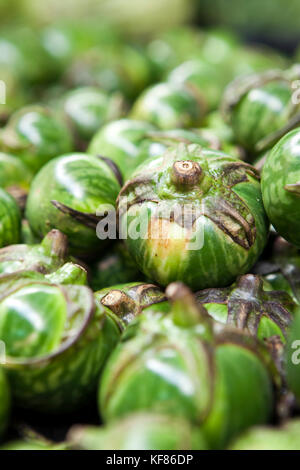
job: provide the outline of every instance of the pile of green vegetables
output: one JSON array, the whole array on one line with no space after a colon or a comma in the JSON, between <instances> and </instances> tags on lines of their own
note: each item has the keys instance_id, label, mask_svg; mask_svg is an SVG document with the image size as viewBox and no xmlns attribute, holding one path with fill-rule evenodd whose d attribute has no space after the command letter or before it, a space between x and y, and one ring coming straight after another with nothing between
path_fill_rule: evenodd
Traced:
<instances>
[{"instance_id":1,"label":"pile of green vegetables","mask_svg":"<svg viewBox=\"0 0 300 470\"><path fill-rule=\"evenodd\" d=\"M11 27L0 31L0 76L6 95L0 107L0 436L2 449L151 449L155 450L238 449L300 449L300 240L300 64L265 47L243 45L232 33L216 30L204 31L189 27L180 27L134 44L109 27L84 21L47 26L37 32L23 27ZM30 429L18 426L18 414L42 415L45 423L49 416L73 416L93 403L99 425L73 425L62 442L54 442Z\"/></svg>"}]
</instances>

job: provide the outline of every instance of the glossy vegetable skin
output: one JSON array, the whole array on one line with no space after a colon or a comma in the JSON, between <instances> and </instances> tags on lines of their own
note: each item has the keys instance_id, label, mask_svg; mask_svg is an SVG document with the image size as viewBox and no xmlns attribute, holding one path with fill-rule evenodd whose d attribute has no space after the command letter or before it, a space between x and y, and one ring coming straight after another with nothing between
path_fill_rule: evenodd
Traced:
<instances>
[{"instance_id":1,"label":"glossy vegetable skin","mask_svg":"<svg viewBox=\"0 0 300 470\"><path fill-rule=\"evenodd\" d=\"M59 157L48 163L36 176L31 186L26 207L26 214L33 232L41 237L54 227L67 235L71 252L74 254L83 256L91 254L100 253L101 247L104 242L97 237L96 228L98 223L105 214L107 210L112 211L114 207L116 198L120 188L117 178L106 160L82 153L77 153Z\"/></svg>"},{"instance_id":2,"label":"glossy vegetable skin","mask_svg":"<svg viewBox=\"0 0 300 470\"><path fill-rule=\"evenodd\" d=\"M299 77L300 65L296 65L287 71L273 70L269 70L260 74L239 77L229 85L224 95L222 106L224 116L232 128L237 142L241 144L249 153L249 158L253 160L255 155L272 147L282 136L299 123L299 106L293 98L293 84Z\"/></svg>"},{"instance_id":3,"label":"glossy vegetable skin","mask_svg":"<svg viewBox=\"0 0 300 470\"><path fill-rule=\"evenodd\" d=\"M56 115L47 108L42 106L28 106L13 114L0 136L0 145L3 150L11 153L19 157L28 167L31 171L35 173L51 159L65 153L72 151L72 140L70 132L63 122L58 119Z\"/></svg>"},{"instance_id":4,"label":"glossy vegetable skin","mask_svg":"<svg viewBox=\"0 0 300 470\"><path fill-rule=\"evenodd\" d=\"M212 332L206 311L196 307L190 293L173 283L167 290L174 302L171 313L167 314L156 308L155 313L148 309L138 320L127 329L120 343L110 357L102 376L99 395L99 404L103 419L108 422L137 411L161 412L185 418L200 426L210 447L221 448L235 435L252 424L268 422L272 408L272 388L268 369L259 351L262 347L249 337L234 331L224 332L215 336Z\"/></svg>"},{"instance_id":5,"label":"glossy vegetable skin","mask_svg":"<svg viewBox=\"0 0 300 470\"><path fill-rule=\"evenodd\" d=\"M100 371L107 356L117 342L120 332L118 325L106 314L101 306L96 307L92 292L88 287L77 285L56 285L40 280L18 277L12 284L12 275L7 279L1 278L0 331L0 338L6 345L6 360L3 367L11 384L14 401L21 407L44 412L61 413L77 409L88 401L95 390ZM8 285L13 285L13 290L8 289ZM26 304L26 313L22 308Z\"/></svg>"},{"instance_id":6,"label":"glossy vegetable skin","mask_svg":"<svg viewBox=\"0 0 300 470\"><path fill-rule=\"evenodd\" d=\"M150 159L140 166L122 189L118 198L118 209L121 221L120 228L132 257L146 276L161 285L166 285L171 281L182 280L193 289L227 286L235 280L236 276L249 270L260 255L267 241L268 223L263 206L258 174L253 167L221 152L205 149L196 145L185 146L179 145L169 150L162 156Z\"/></svg>"},{"instance_id":7,"label":"glossy vegetable skin","mask_svg":"<svg viewBox=\"0 0 300 470\"><path fill-rule=\"evenodd\" d=\"M187 87L181 86L171 83L166 82L157 84L144 91L135 102L129 116L133 119L144 120L154 125L163 130L175 128L183 128L196 127L200 125L205 113L205 107L194 90Z\"/></svg>"},{"instance_id":8,"label":"glossy vegetable skin","mask_svg":"<svg viewBox=\"0 0 300 470\"><path fill-rule=\"evenodd\" d=\"M300 169L300 153L299 149L300 135L300 128L297 128L284 136L272 150L268 156L262 174L262 187L263 199L266 210L271 222L279 233L284 238L298 247L300 247Z\"/></svg>"}]
</instances>

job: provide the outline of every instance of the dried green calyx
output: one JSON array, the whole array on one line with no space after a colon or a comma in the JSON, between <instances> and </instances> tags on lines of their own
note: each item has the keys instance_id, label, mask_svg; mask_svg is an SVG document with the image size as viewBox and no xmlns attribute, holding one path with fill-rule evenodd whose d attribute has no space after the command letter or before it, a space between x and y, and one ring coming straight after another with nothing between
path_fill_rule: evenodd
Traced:
<instances>
[{"instance_id":1,"label":"dried green calyx","mask_svg":"<svg viewBox=\"0 0 300 470\"><path fill-rule=\"evenodd\" d=\"M138 283L130 283L121 285L113 286L109 288L105 288L95 293L96 302L98 302L118 318L122 329L132 321L136 317L141 314L143 310L154 305L162 302L166 300L165 296L159 287L152 284Z\"/></svg>"},{"instance_id":2,"label":"dried green calyx","mask_svg":"<svg viewBox=\"0 0 300 470\"><path fill-rule=\"evenodd\" d=\"M239 278L237 282L233 287L225 288L212 288L201 291L196 294L197 302L207 308L209 313L216 319L222 322L239 329L248 331L253 335L265 339L273 335L277 334L284 338L288 327L292 318L292 313L295 308L295 304L291 297L286 292L280 291L268 291L264 289L264 282L262 278L256 275L248 274Z\"/></svg>"}]
</instances>

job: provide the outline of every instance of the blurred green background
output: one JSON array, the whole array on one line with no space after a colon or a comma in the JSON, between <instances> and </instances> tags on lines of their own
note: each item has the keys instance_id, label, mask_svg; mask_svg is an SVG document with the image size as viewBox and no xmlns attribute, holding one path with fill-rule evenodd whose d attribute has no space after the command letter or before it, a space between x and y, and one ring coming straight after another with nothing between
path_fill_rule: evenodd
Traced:
<instances>
[{"instance_id":1,"label":"blurred green background","mask_svg":"<svg viewBox=\"0 0 300 470\"><path fill-rule=\"evenodd\" d=\"M298 42L300 34L300 0L294 0L63 0L49 0L45 1L37 0L0 0L0 16L2 24L11 20L33 24L47 24L63 18L77 18L90 17L111 22L121 28L124 32L134 35L147 35L186 22L191 22L203 25L218 25L229 26L251 38L263 40L277 46L288 47Z\"/></svg>"}]
</instances>

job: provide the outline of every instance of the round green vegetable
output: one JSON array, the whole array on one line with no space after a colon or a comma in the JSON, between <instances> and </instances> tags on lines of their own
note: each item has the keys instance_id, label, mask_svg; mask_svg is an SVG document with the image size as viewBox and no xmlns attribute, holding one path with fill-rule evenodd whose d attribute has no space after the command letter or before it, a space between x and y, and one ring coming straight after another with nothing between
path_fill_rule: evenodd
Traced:
<instances>
[{"instance_id":1,"label":"round green vegetable","mask_svg":"<svg viewBox=\"0 0 300 470\"><path fill-rule=\"evenodd\" d=\"M213 335L207 312L202 308L197 308L192 295L183 285L175 283L168 287L167 292L173 303L171 312L167 314L149 309L130 325L123 335L122 340L110 357L102 376L99 397L99 404L103 419L108 422L138 411L153 413L157 412L185 418L196 425L200 425L209 447L221 449L234 436L251 425L268 422L273 403L271 381L267 364L268 354L254 339L235 330L227 330Z\"/></svg>"},{"instance_id":2,"label":"round green vegetable","mask_svg":"<svg viewBox=\"0 0 300 470\"><path fill-rule=\"evenodd\" d=\"M107 122L120 117L123 113L124 101L119 93L108 95L100 89L91 87L83 87L70 91L63 99L63 112L71 129L78 140L89 141L95 133Z\"/></svg>"},{"instance_id":3,"label":"round green vegetable","mask_svg":"<svg viewBox=\"0 0 300 470\"><path fill-rule=\"evenodd\" d=\"M269 218L272 223L281 236L298 247L300 247L300 152L300 129L298 128L285 135L272 150L267 159L263 169L262 178L262 189L264 205Z\"/></svg>"},{"instance_id":4,"label":"round green vegetable","mask_svg":"<svg viewBox=\"0 0 300 470\"><path fill-rule=\"evenodd\" d=\"M224 96L222 107L224 116L232 127L235 135L236 141L244 147L249 153L249 158L254 159L255 154L259 153L269 148L277 142L286 132L294 127L300 122L299 105L298 100L295 100L292 84L300 77L300 66L296 65L291 69L284 72L279 70L269 70L260 74L238 77L227 89Z\"/></svg>"},{"instance_id":5,"label":"round green vegetable","mask_svg":"<svg viewBox=\"0 0 300 470\"><path fill-rule=\"evenodd\" d=\"M147 161L139 167L122 189L118 199L118 208L120 219L120 231L122 238L126 238L126 243L133 258L146 276L159 284L164 285L176 280L181 280L194 289L226 286L233 282L237 276L246 273L259 257L267 241L268 223L263 207L258 174L253 167L221 152L205 149L197 145L178 145L161 156Z\"/></svg>"},{"instance_id":6,"label":"round green vegetable","mask_svg":"<svg viewBox=\"0 0 300 470\"><path fill-rule=\"evenodd\" d=\"M140 162L139 155L139 149L141 142L147 138L148 133L155 131L154 127L146 122L129 119L121 119L107 124L95 134L87 150L91 155L102 155L112 160L119 168L125 180L129 178Z\"/></svg>"},{"instance_id":7,"label":"round green vegetable","mask_svg":"<svg viewBox=\"0 0 300 470\"><path fill-rule=\"evenodd\" d=\"M119 44L120 39L118 34L111 26L92 18L87 21L83 18L76 21L73 17L72 20L56 21L41 30L41 41L43 46L52 59L58 72L63 73L73 59L82 53L94 47L98 47L104 44Z\"/></svg>"},{"instance_id":8,"label":"round green vegetable","mask_svg":"<svg viewBox=\"0 0 300 470\"><path fill-rule=\"evenodd\" d=\"M26 216L34 233L42 237L52 228L56 228L66 234L68 238L70 249L75 255L94 255L100 251L103 240L99 239L96 233L96 228L98 223L107 211L112 211L120 188L119 183L115 174L116 168L111 166L108 160L81 153L76 153L62 156L51 161L43 167L33 180L27 202L26 209Z\"/></svg>"},{"instance_id":9,"label":"round green vegetable","mask_svg":"<svg viewBox=\"0 0 300 470\"><path fill-rule=\"evenodd\" d=\"M185 61L173 70L171 72L168 77L168 81L180 86L185 85L196 91L199 100L205 106L206 110L216 109L219 104L224 89L227 83L226 75L220 74L220 70L214 65L200 59L195 59L193 60Z\"/></svg>"},{"instance_id":10,"label":"round green vegetable","mask_svg":"<svg viewBox=\"0 0 300 470\"><path fill-rule=\"evenodd\" d=\"M0 328L0 340L6 344L6 360L3 365L10 382L15 402L21 407L45 412L60 413L76 409L88 401L93 393L105 360L118 340L120 331L114 320L109 317L100 306L96 307L92 291L88 287L77 285L57 285L32 279L16 278L13 284L13 275L1 279Z\"/></svg>"},{"instance_id":11,"label":"round green vegetable","mask_svg":"<svg viewBox=\"0 0 300 470\"><path fill-rule=\"evenodd\" d=\"M200 291L196 294L197 302L204 306L215 321L243 330L255 336L261 340L267 339L273 336L279 336L282 341L285 341L288 326L290 325L292 318L292 314L296 307L296 305L293 300L286 292L278 291L269 291L264 288L264 282L262 278L248 273L247 275L241 276L233 286L228 288L213 288Z\"/></svg>"},{"instance_id":12,"label":"round green vegetable","mask_svg":"<svg viewBox=\"0 0 300 470\"><path fill-rule=\"evenodd\" d=\"M109 449L114 450L200 450L207 449L207 445L201 431L184 419L178 417L174 417L153 413L136 413L101 428L88 426L76 426L72 428L68 435L68 441L72 448L83 450L105 450Z\"/></svg>"},{"instance_id":13,"label":"round green vegetable","mask_svg":"<svg viewBox=\"0 0 300 470\"><path fill-rule=\"evenodd\" d=\"M130 114L131 119L144 120L162 129L183 128L196 127L200 125L205 113L205 107L198 95L193 88L186 86L179 86L175 84L166 82L157 84L145 90L139 97L134 104Z\"/></svg>"},{"instance_id":14,"label":"round green vegetable","mask_svg":"<svg viewBox=\"0 0 300 470\"><path fill-rule=\"evenodd\" d=\"M17 156L29 167L31 171L36 172L46 163L54 157L72 150L72 141L70 133L68 129L51 111L44 107L40 106L28 106L13 114L0 136L0 145L4 151L9 152Z\"/></svg>"},{"instance_id":15,"label":"round green vegetable","mask_svg":"<svg viewBox=\"0 0 300 470\"><path fill-rule=\"evenodd\" d=\"M51 230L39 244L16 244L5 247L0 250L0 275L23 271L35 271L44 274L50 273L55 271L62 266L68 261L68 246L67 237L62 233L57 230Z\"/></svg>"},{"instance_id":16,"label":"round green vegetable","mask_svg":"<svg viewBox=\"0 0 300 470\"><path fill-rule=\"evenodd\" d=\"M25 204L27 195L32 178L32 174L28 168L23 163L20 159L12 155L0 152L0 187L4 189L14 197L17 201L20 207L23 208Z\"/></svg>"},{"instance_id":17,"label":"round green vegetable","mask_svg":"<svg viewBox=\"0 0 300 470\"><path fill-rule=\"evenodd\" d=\"M8 245L14 244L19 242L21 229L21 217L20 210L15 199L9 194L4 190L0 188L0 247L4 247Z\"/></svg>"},{"instance_id":18,"label":"round green vegetable","mask_svg":"<svg viewBox=\"0 0 300 470\"><path fill-rule=\"evenodd\" d=\"M43 47L37 34L30 27L10 27L1 31L0 44L0 67L10 68L20 80L22 86L25 84L34 84L51 81L55 76L55 71L54 64L51 57Z\"/></svg>"}]
</instances>

